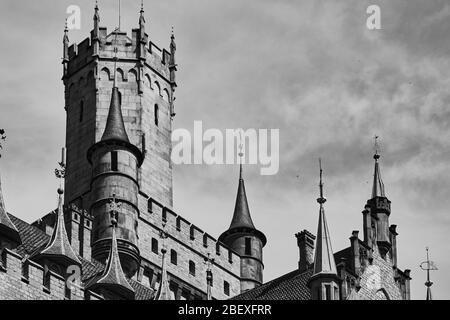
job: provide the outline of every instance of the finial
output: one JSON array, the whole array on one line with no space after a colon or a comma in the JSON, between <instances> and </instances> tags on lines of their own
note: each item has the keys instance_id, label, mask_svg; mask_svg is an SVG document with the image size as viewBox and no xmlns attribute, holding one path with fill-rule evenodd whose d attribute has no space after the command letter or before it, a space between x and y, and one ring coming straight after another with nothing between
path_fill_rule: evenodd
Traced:
<instances>
[{"instance_id":1,"label":"finial","mask_svg":"<svg viewBox=\"0 0 450 320\"><path fill-rule=\"evenodd\" d=\"M118 220L118 213L121 206L121 203L118 203L116 198L116 194L115 193L112 195L112 199L111 197L109 205L110 211L111 223L113 227L117 226Z\"/></svg>"},{"instance_id":2,"label":"finial","mask_svg":"<svg viewBox=\"0 0 450 320\"><path fill-rule=\"evenodd\" d=\"M240 130L239 135L239 151L238 155L240 159L239 161L240 163L240 179L243 179L242 170L243 172L243 159L244 155L243 150L244 146L243 145L242 130Z\"/></svg>"},{"instance_id":3,"label":"finial","mask_svg":"<svg viewBox=\"0 0 450 320\"><path fill-rule=\"evenodd\" d=\"M381 157L380 156L378 152L379 152L379 145L378 140L379 136L377 135L375 135L374 138L374 149L375 153L374 155L374 159L377 160Z\"/></svg>"},{"instance_id":4,"label":"finial","mask_svg":"<svg viewBox=\"0 0 450 320\"><path fill-rule=\"evenodd\" d=\"M62 183L66 173L66 163L65 157L66 149L63 147L61 151L61 161L59 162L58 163L59 168L55 168L54 172L56 177L56 178L60 180L60 186L58 190L62 189Z\"/></svg>"},{"instance_id":5,"label":"finial","mask_svg":"<svg viewBox=\"0 0 450 320\"><path fill-rule=\"evenodd\" d=\"M118 29L120 32L121 26L121 0L118 0Z\"/></svg>"},{"instance_id":6,"label":"finial","mask_svg":"<svg viewBox=\"0 0 450 320\"><path fill-rule=\"evenodd\" d=\"M322 178L323 172L322 167L321 158L319 158L319 162L320 176L319 189L320 187L320 195L317 201L320 204L322 204L326 202L326 200L323 195L323 183Z\"/></svg>"},{"instance_id":7,"label":"finial","mask_svg":"<svg viewBox=\"0 0 450 320\"><path fill-rule=\"evenodd\" d=\"M174 26L172 26L171 29L171 39L174 40L175 39L174 32Z\"/></svg>"},{"instance_id":8,"label":"finial","mask_svg":"<svg viewBox=\"0 0 450 320\"><path fill-rule=\"evenodd\" d=\"M65 24L64 33L68 33L68 21L66 17L65 22Z\"/></svg>"},{"instance_id":9,"label":"finial","mask_svg":"<svg viewBox=\"0 0 450 320\"><path fill-rule=\"evenodd\" d=\"M118 58L117 56L118 52L117 43L117 33L120 29L120 27L116 29L115 38L114 56L113 61L114 59L114 73L113 88L116 88L117 86L117 62Z\"/></svg>"},{"instance_id":10,"label":"finial","mask_svg":"<svg viewBox=\"0 0 450 320\"><path fill-rule=\"evenodd\" d=\"M6 133L4 129L0 129L0 152L3 148L3 143L5 142L6 138ZM1 156L1 151L0 154L0 159L2 155Z\"/></svg>"},{"instance_id":11,"label":"finial","mask_svg":"<svg viewBox=\"0 0 450 320\"><path fill-rule=\"evenodd\" d=\"M139 12L144 13L144 0L141 0L141 11Z\"/></svg>"},{"instance_id":12,"label":"finial","mask_svg":"<svg viewBox=\"0 0 450 320\"><path fill-rule=\"evenodd\" d=\"M427 288L426 300L432 300L431 289L431 287L433 284L430 279L430 271L438 270L434 262L429 260L429 249L430 248L426 247L427 260L421 263L420 266L421 269L427 271L427 281L424 283Z\"/></svg>"}]
</instances>

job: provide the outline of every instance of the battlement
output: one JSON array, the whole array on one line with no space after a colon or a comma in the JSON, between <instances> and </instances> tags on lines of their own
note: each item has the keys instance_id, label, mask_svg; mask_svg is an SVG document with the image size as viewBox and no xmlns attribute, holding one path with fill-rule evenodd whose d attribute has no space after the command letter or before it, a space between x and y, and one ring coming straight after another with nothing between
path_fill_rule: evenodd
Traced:
<instances>
[{"instance_id":1,"label":"battlement","mask_svg":"<svg viewBox=\"0 0 450 320\"><path fill-rule=\"evenodd\" d=\"M84 288L74 286L70 290L66 285L66 280L60 275L50 270L46 270L45 268L31 260L22 257L18 254L8 249L3 249L1 256L0 271L0 299L5 300L81 300L88 299L97 300L103 298L89 291L85 292Z\"/></svg>"},{"instance_id":2,"label":"battlement","mask_svg":"<svg viewBox=\"0 0 450 320\"><path fill-rule=\"evenodd\" d=\"M224 244L195 225L173 211L169 208L165 207L152 198L148 198L148 209L146 214L141 213L142 218L153 221L157 227L162 229L163 223L169 235L190 246L194 250L202 254L206 257L209 253L211 257L220 265L225 266L229 266L233 264L240 265L240 255L235 251Z\"/></svg>"},{"instance_id":3,"label":"battlement","mask_svg":"<svg viewBox=\"0 0 450 320\"><path fill-rule=\"evenodd\" d=\"M115 54L114 49L116 43L118 43L118 56L119 60L130 61L139 61L138 50L136 50L138 46L138 35L139 29L132 29L132 38L128 37L127 32L119 31L114 31L108 34L106 26L99 29L99 35L98 40L93 38L93 31L91 31L91 35L78 44L74 43L69 47L68 54L68 67L66 77L70 76L75 73L86 65L98 59L103 60L112 60ZM148 40L148 35L145 33L145 63L166 78L169 79L169 70L170 52L165 49L161 49L154 43Z\"/></svg>"}]
</instances>

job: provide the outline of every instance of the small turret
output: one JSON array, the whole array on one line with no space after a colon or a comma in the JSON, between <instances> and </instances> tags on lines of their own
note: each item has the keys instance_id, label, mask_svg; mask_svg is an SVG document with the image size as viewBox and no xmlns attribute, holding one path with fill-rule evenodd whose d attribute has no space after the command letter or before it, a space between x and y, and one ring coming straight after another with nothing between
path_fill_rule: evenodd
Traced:
<instances>
[{"instance_id":1,"label":"small turret","mask_svg":"<svg viewBox=\"0 0 450 320\"><path fill-rule=\"evenodd\" d=\"M323 205L326 201L326 200L323 194L322 169L320 160L319 159L320 169L320 195L317 201L320 205L319 212L319 219L315 252L313 274L308 283L311 290L311 296L313 300L339 300L339 279L337 275L337 270L334 258L334 255L331 244L331 240Z\"/></svg>"},{"instance_id":2,"label":"small turret","mask_svg":"<svg viewBox=\"0 0 450 320\"><path fill-rule=\"evenodd\" d=\"M111 214L111 227L112 231L111 244L106 267L101 275L91 280L86 286L88 290L91 290L103 296L108 299L114 300L119 299L124 299L131 300L135 298L134 290L131 286L126 278L122 268L119 256L118 248L115 229L116 229L118 221L118 207L116 202L112 202L111 207L112 207Z\"/></svg>"},{"instance_id":3,"label":"small turret","mask_svg":"<svg viewBox=\"0 0 450 320\"><path fill-rule=\"evenodd\" d=\"M36 261L51 267L62 266L63 269L56 268L54 271L59 273L65 275L65 268L71 265L76 265L81 266L81 262L74 251L69 241L65 227L63 207L63 195L64 191L60 188L58 190L58 208L56 214L55 224L51 238L45 247L41 250L33 254L31 258Z\"/></svg>"},{"instance_id":4,"label":"small turret","mask_svg":"<svg viewBox=\"0 0 450 320\"><path fill-rule=\"evenodd\" d=\"M255 228L251 217L247 199L242 171L242 162L240 168L240 173L238 189L233 217L232 221L228 230L221 234L219 240L237 252L241 257L241 293L252 289L262 284L263 280L263 248L267 242L266 237L263 233Z\"/></svg>"},{"instance_id":5,"label":"small turret","mask_svg":"<svg viewBox=\"0 0 450 320\"><path fill-rule=\"evenodd\" d=\"M374 175L371 199L367 200L366 210L369 210L370 214L371 225L375 225L375 229L372 233L372 237L376 239L369 239L370 242L376 240L381 255L384 256L391 248L389 225L389 217L391 212L390 207L391 201L386 196L383 182L381 178L380 168L379 163L380 155L378 152L377 143L375 140L376 149L373 157L375 161L374 170ZM368 225L368 221L364 224Z\"/></svg>"}]
</instances>

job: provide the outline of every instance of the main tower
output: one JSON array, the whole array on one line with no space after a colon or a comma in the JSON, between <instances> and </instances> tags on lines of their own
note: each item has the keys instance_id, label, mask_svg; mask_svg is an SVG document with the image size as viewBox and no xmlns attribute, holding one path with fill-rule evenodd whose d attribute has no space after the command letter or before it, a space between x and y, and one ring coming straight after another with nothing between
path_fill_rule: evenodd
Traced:
<instances>
[{"instance_id":1,"label":"main tower","mask_svg":"<svg viewBox=\"0 0 450 320\"><path fill-rule=\"evenodd\" d=\"M72 204L82 209L89 209L93 201L91 181L93 170L87 156L88 149L100 141L106 126L113 86L114 74L116 74L117 97L122 108L123 120L130 144L136 146L144 156L141 167L137 169L138 196L138 205L141 210L146 210L147 201L151 198L168 207L172 207L172 164L170 159L171 145L172 120L175 114L173 104L176 85L175 78L176 67L175 60L175 39L172 33L169 51L160 48L150 41L146 30L143 5L139 13L138 28L133 29L131 39L118 28L109 34L105 27L100 27L100 12L96 4L90 37L78 44L69 45L68 31L66 27L63 43L63 80L65 87L65 109L67 114L66 133L67 162L65 186L65 205ZM115 53L117 47L117 61L114 61Z\"/></svg>"}]
</instances>

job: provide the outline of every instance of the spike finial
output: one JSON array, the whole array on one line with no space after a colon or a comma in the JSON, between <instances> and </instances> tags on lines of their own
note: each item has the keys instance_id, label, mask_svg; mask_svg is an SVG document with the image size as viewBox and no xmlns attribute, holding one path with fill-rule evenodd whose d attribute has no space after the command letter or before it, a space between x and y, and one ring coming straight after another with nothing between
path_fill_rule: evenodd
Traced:
<instances>
[{"instance_id":1,"label":"spike finial","mask_svg":"<svg viewBox=\"0 0 450 320\"><path fill-rule=\"evenodd\" d=\"M377 160L380 158L380 154L379 153L380 147L378 141L379 137L380 136L376 135L374 137L374 159Z\"/></svg>"},{"instance_id":2,"label":"spike finial","mask_svg":"<svg viewBox=\"0 0 450 320\"><path fill-rule=\"evenodd\" d=\"M242 174L243 168L243 162L244 154L243 152L244 148L242 134L242 128L239 133L239 154L238 152L240 167L240 175L239 177L241 181L243 178L243 172Z\"/></svg>"},{"instance_id":3,"label":"spike finial","mask_svg":"<svg viewBox=\"0 0 450 320\"><path fill-rule=\"evenodd\" d=\"M320 191L320 195L318 199L317 200L318 203L322 205L322 204L326 202L326 199L323 194L323 183L322 178L323 172L321 158L319 158L319 162L320 178L319 187Z\"/></svg>"},{"instance_id":4,"label":"spike finial","mask_svg":"<svg viewBox=\"0 0 450 320\"><path fill-rule=\"evenodd\" d=\"M6 133L4 129L0 129L0 151L2 150L3 148L3 144L1 143L5 142L6 138ZM0 153L0 159L2 155L1 153L1 151Z\"/></svg>"},{"instance_id":5,"label":"spike finial","mask_svg":"<svg viewBox=\"0 0 450 320\"><path fill-rule=\"evenodd\" d=\"M427 273L427 280L425 283L426 288L427 286L426 300L432 300L431 287L433 284L430 279L430 271L438 270L438 269L433 261L430 261L429 256L429 249L430 248L426 247L426 252L427 260L421 263L420 266L421 269L426 271Z\"/></svg>"}]
</instances>

